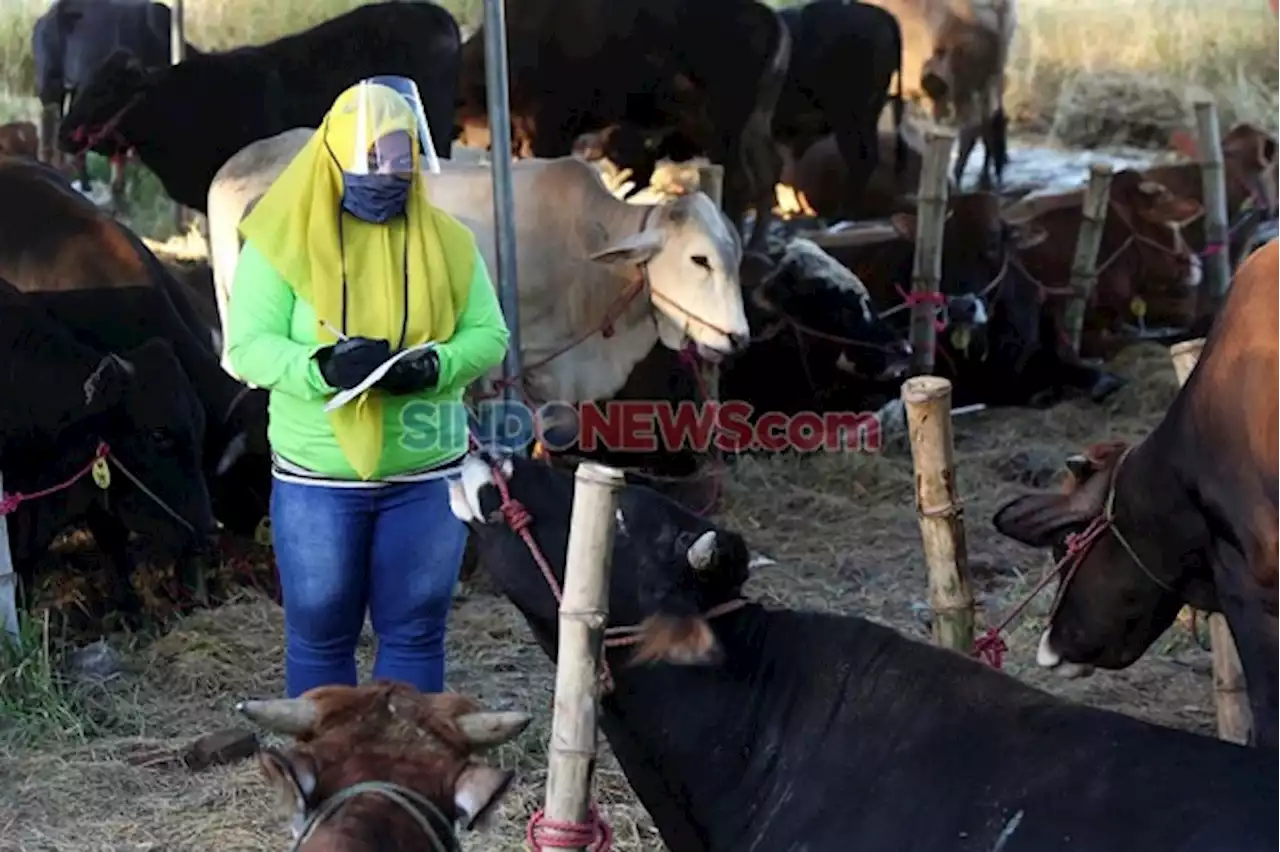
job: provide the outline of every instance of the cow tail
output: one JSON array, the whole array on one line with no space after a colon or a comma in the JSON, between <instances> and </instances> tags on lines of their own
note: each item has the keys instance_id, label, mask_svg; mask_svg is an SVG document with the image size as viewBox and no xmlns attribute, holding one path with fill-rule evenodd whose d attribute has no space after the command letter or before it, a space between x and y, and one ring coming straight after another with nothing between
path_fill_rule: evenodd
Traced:
<instances>
[{"instance_id":1,"label":"cow tail","mask_svg":"<svg viewBox=\"0 0 1280 852\"><path fill-rule=\"evenodd\" d=\"M901 30L895 19L897 55L896 91L891 95L895 142L894 151L894 171L895 177L900 177L905 170L907 157L906 142L903 136L902 127L904 116L903 75L903 50Z\"/></svg>"}]
</instances>

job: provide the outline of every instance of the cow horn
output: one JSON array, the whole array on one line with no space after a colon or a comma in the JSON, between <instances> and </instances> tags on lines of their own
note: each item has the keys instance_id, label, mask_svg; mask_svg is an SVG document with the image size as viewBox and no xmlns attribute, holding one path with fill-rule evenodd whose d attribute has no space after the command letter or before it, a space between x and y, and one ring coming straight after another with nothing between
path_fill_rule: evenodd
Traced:
<instances>
[{"instance_id":1,"label":"cow horn","mask_svg":"<svg viewBox=\"0 0 1280 852\"><path fill-rule=\"evenodd\" d=\"M466 741L475 748L482 748L499 745L512 739L523 731L531 721L532 715L516 711L483 711L464 714L456 717L454 721Z\"/></svg>"},{"instance_id":2,"label":"cow horn","mask_svg":"<svg viewBox=\"0 0 1280 852\"><path fill-rule=\"evenodd\" d=\"M215 476L221 477L225 474L246 454L248 442L248 433L241 431L229 441L222 454L215 469Z\"/></svg>"},{"instance_id":3,"label":"cow horn","mask_svg":"<svg viewBox=\"0 0 1280 852\"><path fill-rule=\"evenodd\" d=\"M1084 479L1092 470L1093 466L1088 457L1082 454L1076 454L1068 457L1064 463L1070 473L1078 480Z\"/></svg>"},{"instance_id":4,"label":"cow horn","mask_svg":"<svg viewBox=\"0 0 1280 852\"><path fill-rule=\"evenodd\" d=\"M317 719L318 709L314 702L308 698L249 700L239 702L236 706L236 711L265 728L277 733L296 735L304 734L311 731Z\"/></svg>"},{"instance_id":5,"label":"cow horn","mask_svg":"<svg viewBox=\"0 0 1280 852\"><path fill-rule=\"evenodd\" d=\"M690 565L695 571L702 571L711 567L716 551L716 533L713 529L702 534L689 548L687 552L687 558Z\"/></svg>"}]
</instances>

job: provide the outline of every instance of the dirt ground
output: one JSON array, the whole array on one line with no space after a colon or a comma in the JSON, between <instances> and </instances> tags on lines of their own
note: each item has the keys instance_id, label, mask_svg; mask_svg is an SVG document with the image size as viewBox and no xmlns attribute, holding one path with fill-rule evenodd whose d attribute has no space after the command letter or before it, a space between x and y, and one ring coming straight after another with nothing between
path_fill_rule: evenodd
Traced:
<instances>
[{"instance_id":1,"label":"dirt ground","mask_svg":"<svg viewBox=\"0 0 1280 852\"><path fill-rule=\"evenodd\" d=\"M123 651L126 671L101 684L80 687L86 727L31 742L0 736L0 850L137 850L246 852L285 847L289 836L253 761L195 774L159 759L200 734L237 723L231 708L240 698L274 696L282 691L281 611L269 599L249 590L233 603L176 619L160 639L112 638ZM771 605L859 615L889 624L908 635L927 639L926 581L914 511L909 450L899 442L880 453L741 460L733 467L720 520L747 534L752 547L778 563L758 569L746 591ZM998 536L989 521L997 505L1029 484L1057 482L1065 455L1099 439L1140 437L1156 423L1177 389L1165 349L1142 344L1122 352L1112 366L1131 382L1105 405L1069 401L1047 411L987 411L956 416L955 433L959 485L964 499L971 568L982 619L994 619L1041 574L1047 557ZM520 774L491 831L463 838L467 850L521 850L526 819L542 801L554 668L533 644L522 619L505 600L465 590L455 605L449 636L449 688L472 694L493 708L527 708L537 720L517 741L499 750L495 759ZM1177 625L1132 669L1065 683L1034 667L1033 655L1049 597L1043 596L1011 635L1008 673L1087 704L1129 713L1158 723L1208 733L1214 725L1208 655L1194 644L1186 627ZM595 787L604 815L614 828L616 852L664 849L604 744ZM227 572L269 581L270 572L247 547ZM373 642L366 635L361 648L366 673ZM91 593L82 588L64 607Z\"/></svg>"}]
</instances>

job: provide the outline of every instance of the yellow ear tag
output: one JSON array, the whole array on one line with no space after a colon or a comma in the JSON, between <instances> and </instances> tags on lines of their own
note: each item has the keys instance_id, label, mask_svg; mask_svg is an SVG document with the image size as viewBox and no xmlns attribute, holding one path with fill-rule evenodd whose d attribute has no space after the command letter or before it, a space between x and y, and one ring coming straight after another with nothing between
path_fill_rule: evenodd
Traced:
<instances>
[{"instance_id":1,"label":"yellow ear tag","mask_svg":"<svg viewBox=\"0 0 1280 852\"><path fill-rule=\"evenodd\" d=\"M950 339L951 343L954 349L967 356L972 334L971 329L967 326L957 326L951 330Z\"/></svg>"},{"instance_id":2,"label":"yellow ear tag","mask_svg":"<svg viewBox=\"0 0 1280 852\"><path fill-rule=\"evenodd\" d=\"M269 516L264 516L255 529L254 536L255 543L261 546L270 547L272 543L271 528L271 524Z\"/></svg>"},{"instance_id":3,"label":"yellow ear tag","mask_svg":"<svg viewBox=\"0 0 1280 852\"><path fill-rule=\"evenodd\" d=\"M1145 318L1147 311L1147 303L1140 297L1134 296L1130 304L1130 309L1135 318L1141 320Z\"/></svg>"},{"instance_id":4,"label":"yellow ear tag","mask_svg":"<svg viewBox=\"0 0 1280 852\"><path fill-rule=\"evenodd\" d=\"M535 460L545 460L547 457L547 453L544 444L540 441L535 441L531 455L531 458Z\"/></svg>"},{"instance_id":5,"label":"yellow ear tag","mask_svg":"<svg viewBox=\"0 0 1280 852\"><path fill-rule=\"evenodd\" d=\"M98 487L104 490L108 489L111 483L111 477L109 465L105 458L99 458L93 462L91 471L93 480Z\"/></svg>"}]
</instances>

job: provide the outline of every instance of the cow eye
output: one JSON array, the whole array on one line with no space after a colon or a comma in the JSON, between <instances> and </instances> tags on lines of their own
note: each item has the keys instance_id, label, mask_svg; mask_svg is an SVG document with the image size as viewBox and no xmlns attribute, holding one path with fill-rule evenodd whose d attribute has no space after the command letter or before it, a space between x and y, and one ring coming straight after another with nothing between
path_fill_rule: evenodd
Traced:
<instances>
[{"instance_id":1,"label":"cow eye","mask_svg":"<svg viewBox=\"0 0 1280 852\"><path fill-rule=\"evenodd\" d=\"M699 267L708 272L711 272L711 265L707 256L703 255L694 255L691 259L694 264Z\"/></svg>"},{"instance_id":2,"label":"cow eye","mask_svg":"<svg viewBox=\"0 0 1280 852\"><path fill-rule=\"evenodd\" d=\"M167 450L172 448L174 444L174 440L169 430L162 428L154 428L149 431L149 439L158 449Z\"/></svg>"}]
</instances>

